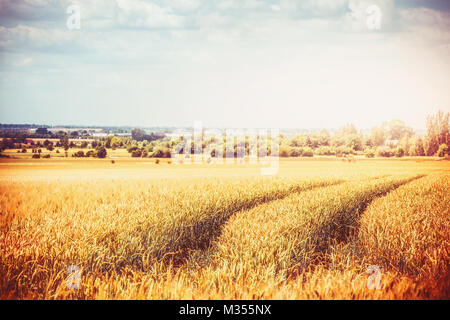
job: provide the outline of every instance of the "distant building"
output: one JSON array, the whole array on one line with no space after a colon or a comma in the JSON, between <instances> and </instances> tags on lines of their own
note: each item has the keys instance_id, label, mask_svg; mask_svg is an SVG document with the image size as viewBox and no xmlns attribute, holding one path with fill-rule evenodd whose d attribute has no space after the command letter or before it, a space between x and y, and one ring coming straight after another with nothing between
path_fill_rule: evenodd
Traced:
<instances>
[{"instance_id":1,"label":"distant building","mask_svg":"<svg viewBox=\"0 0 450 320\"><path fill-rule=\"evenodd\" d=\"M98 138L106 137L109 135L106 133L100 132L96 132L92 134L92 136Z\"/></svg>"}]
</instances>

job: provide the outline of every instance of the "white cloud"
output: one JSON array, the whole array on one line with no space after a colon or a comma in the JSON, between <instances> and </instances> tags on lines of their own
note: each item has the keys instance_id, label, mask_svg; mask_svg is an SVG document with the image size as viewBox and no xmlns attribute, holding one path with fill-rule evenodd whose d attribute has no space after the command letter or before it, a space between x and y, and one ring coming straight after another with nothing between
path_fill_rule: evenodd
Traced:
<instances>
[{"instance_id":1,"label":"white cloud","mask_svg":"<svg viewBox=\"0 0 450 320\"><path fill-rule=\"evenodd\" d=\"M163 1L168 4L172 9L176 11L187 12L191 12L200 8L201 6L201 1L199 0L165 0L167 1Z\"/></svg>"},{"instance_id":2,"label":"white cloud","mask_svg":"<svg viewBox=\"0 0 450 320\"><path fill-rule=\"evenodd\" d=\"M123 26L129 27L146 28L182 28L184 19L180 16L175 14L170 7L161 7L151 2L146 2L135 0L117 0L119 10L118 17L118 23Z\"/></svg>"},{"instance_id":3,"label":"white cloud","mask_svg":"<svg viewBox=\"0 0 450 320\"><path fill-rule=\"evenodd\" d=\"M16 63L17 66L22 67L30 65L33 61L34 60L30 57L27 57L22 59Z\"/></svg>"},{"instance_id":4,"label":"white cloud","mask_svg":"<svg viewBox=\"0 0 450 320\"><path fill-rule=\"evenodd\" d=\"M299 15L307 17L320 17L335 16L343 13L342 9L345 9L348 0L306 0L302 1L290 0L280 0L280 5L282 9L294 15Z\"/></svg>"},{"instance_id":5,"label":"white cloud","mask_svg":"<svg viewBox=\"0 0 450 320\"><path fill-rule=\"evenodd\" d=\"M0 26L0 38L3 39L3 48L14 47L12 48L18 49L21 47L28 50L34 48L39 48L61 46L71 41L75 38L75 33L68 32L64 29L45 29L33 27L25 25L19 25L13 28L8 28Z\"/></svg>"}]
</instances>

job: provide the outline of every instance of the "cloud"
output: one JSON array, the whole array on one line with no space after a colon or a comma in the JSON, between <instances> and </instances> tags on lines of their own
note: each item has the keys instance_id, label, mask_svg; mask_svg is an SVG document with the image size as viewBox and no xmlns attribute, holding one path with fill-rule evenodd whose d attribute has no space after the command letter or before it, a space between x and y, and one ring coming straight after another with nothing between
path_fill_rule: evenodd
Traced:
<instances>
[{"instance_id":1,"label":"cloud","mask_svg":"<svg viewBox=\"0 0 450 320\"><path fill-rule=\"evenodd\" d=\"M197 10L202 6L201 0L166 0L160 2L163 3L167 5L177 12L188 13L194 12L192 11Z\"/></svg>"},{"instance_id":2,"label":"cloud","mask_svg":"<svg viewBox=\"0 0 450 320\"><path fill-rule=\"evenodd\" d=\"M69 32L64 29L47 29L39 28L23 25L19 25L13 28L8 28L0 26L0 51L20 51L24 52L37 51L44 51L56 53L61 52L71 53L73 54L83 50L82 48L83 38L81 35L74 32Z\"/></svg>"},{"instance_id":3,"label":"cloud","mask_svg":"<svg viewBox=\"0 0 450 320\"><path fill-rule=\"evenodd\" d=\"M290 15L300 18L337 17L344 15L347 11L347 6L348 0L307 0L303 1L289 0L280 0L280 6L282 10L289 12Z\"/></svg>"},{"instance_id":4,"label":"cloud","mask_svg":"<svg viewBox=\"0 0 450 320\"><path fill-rule=\"evenodd\" d=\"M404 9L399 11L399 15L404 26L406 35L410 40L422 45L447 46L447 51L450 43L450 11L438 11L427 8L414 8L410 9Z\"/></svg>"},{"instance_id":5,"label":"cloud","mask_svg":"<svg viewBox=\"0 0 450 320\"><path fill-rule=\"evenodd\" d=\"M412 8L427 8L432 9L438 11L450 11L450 2L447 0L397 0L395 4L396 4L396 7L401 8L411 9Z\"/></svg>"},{"instance_id":6,"label":"cloud","mask_svg":"<svg viewBox=\"0 0 450 320\"><path fill-rule=\"evenodd\" d=\"M0 25L12 27L24 22L31 23L45 23L51 21L55 21L64 19L63 14L69 4L69 0L0 0Z\"/></svg>"},{"instance_id":7,"label":"cloud","mask_svg":"<svg viewBox=\"0 0 450 320\"><path fill-rule=\"evenodd\" d=\"M80 5L81 17L86 26L101 27L148 28L150 29L173 28L178 28L183 26L183 17L175 13L170 6L159 5L152 1L134 0L97 0L93 1L87 0L0 0L0 25L8 27L14 27L20 24L35 25L50 27L61 27L67 18L66 8L70 5ZM192 10L196 8L194 2L186 0L171 1L181 10Z\"/></svg>"},{"instance_id":8,"label":"cloud","mask_svg":"<svg viewBox=\"0 0 450 320\"><path fill-rule=\"evenodd\" d=\"M23 45L30 43L39 44L45 46L53 43L57 43L65 40L70 34L66 32L55 30L51 30L41 29L24 25L19 25L13 28L0 27L0 38L4 40L4 46Z\"/></svg>"},{"instance_id":9,"label":"cloud","mask_svg":"<svg viewBox=\"0 0 450 320\"><path fill-rule=\"evenodd\" d=\"M121 26L133 28L154 28L158 29L175 28L179 28L183 27L184 18L179 15L175 14L170 7L161 7L151 2L146 2L135 0L117 0L118 10L118 24Z\"/></svg>"},{"instance_id":10,"label":"cloud","mask_svg":"<svg viewBox=\"0 0 450 320\"><path fill-rule=\"evenodd\" d=\"M33 58L29 57L27 57L22 59L16 63L17 66L22 67L30 65L33 61Z\"/></svg>"}]
</instances>

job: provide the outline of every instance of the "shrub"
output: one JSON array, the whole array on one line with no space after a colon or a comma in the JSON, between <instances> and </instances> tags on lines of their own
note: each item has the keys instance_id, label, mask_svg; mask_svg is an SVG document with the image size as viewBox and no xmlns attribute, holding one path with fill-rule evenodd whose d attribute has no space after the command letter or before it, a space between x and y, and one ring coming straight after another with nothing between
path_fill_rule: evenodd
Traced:
<instances>
[{"instance_id":1,"label":"shrub","mask_svg":"<svg viewBox=\"0 0 450 320\"><path fill-rule=\"evenodd\" d=\"M366 149L364 153L367 158L374 158L375 156L375 150L371 149Z\"/></svg>"},{"instance_id":2,"label":"shrub","mask_svg":"<svg viewBox=\"0 0 450 320\"><path fill-rule=\"evenodd\" d=\"M401 147L397 147L394 153L396 157L403 157L405 154L405 150Z\"/></svg>"},{"instance_id":3,"label":"shrub","mask_svg":"<svg viewBox=\"0 0 450 320\"><path fill-rule=\"evenodd\" d=\"M326 156L335 155L336 153L336 151L331 148L332 147L326 146L321 146L315 150L315 154L320 155L328 155Z\"/></svg>"},{"instance_id":4,"label":"shrub","mask_svg":"<svg viewBox=\"0 0 450 320\"><path fill-rule=\"evenodd\" d=\"M159 158L158 160L157 158L155 161L155 164L159 164L160 162Z\"/></svg>"},{"instance_id":5,"label":"shrub","mask_svg":"<svg viewBox=\"0 0 450 320\"><path fill-rule=\"evenodd\" d=\"M307 147L306 146L303 150L302 155L302 157L312 157L314 156L313 151L311 148Z\"/></svg>"},{"instance_id":6,"label":"shrub","mask_svg":"<svg viewBox=\"0 0 450 320\"><path fill-rule=\"evenodd\" d=\"M152 153L152 157L157 158L162 158L165 156L163 156L164 154L162 149L160 148L155 148Z\"/></svg>"},{"instance_id":7,"label":"shrub","mask_svg":"<svg viewBox=\"0 0 450 320\"><path fill-rule=\"evenodd\" d=\"M336 156L340 157L348 155L352 155L356 154L355 150L352 149L352 148L340 146L336 149L336 153L335 151Z\"/></svg>"},{"instance_id":8,"label":"shrub","mask_svg":"<svg viewBox=\"0 0 450 320\"><path fill-rule=\"evenodd\" d=\"M142 151L138 149L133 151L132 150L131 156L134 157L141 157L142 155Z\"/></svg>"},{"instance_id":9,"label":"shrub","mask_svg":"<svg viewBox=\"0 0 450 320\"><path fill-rule=\"evenodd\" d=\"M40 158L40 154L36 153L37 154L33 154L32 157L34 159L39 159Z\"/></svg>"},{"instance_id":10,"label":"shrub","mask_svg":"<svg viewBox=\"0 0 450 320\"><path fill-rule=\"evenodd\" d=\"M390 148L386 147L382 147L377 149L377 155L380 157L392 157L394 154L392 150Z\"/></svg>"},{"instance_id":11,"label":"shrub","mask_svg":"<svg viewBox=\"0 0 450 320\"><path fill-rule=\"evenodd\" d=\"M24 153L28 152L27 151L24 147L21 152Z\"/></svg>"},{"instance_id":12,"label":"shrub","mask_svg":"<svg viewBox=\"0 0 450 320\"><path fill-rule=\"evenodd\" d=\"M45 154L47 155L43 155L42 158L50 159L48 158L50 158L50 154Z\"/></svg>"},{"instance_id":13,"label":"shrub","mask_svg":"<svg viewBox=\"0 0 450 320\"><path fill-rule=\"evenodd\" d=\"M99 158L105 158L107 154L107 152L105 148L106 147L101 146L99 147L97 147L96 152L96 156Z\"/></svg>"},{"instance_id":14,"label":"shrub","mask_svg":"<svg viewBox=\"0 0 450 320\"><path fill-rule=\"evenodd\" d=\"M137 146L133 146L128 148L127 147L127 151L130 153L134 152L134 151L138 150L138 147Z\"/></svg>"},{"instance_id":15,"label":"shrub","mask_svg":"<svg viewBox=\"0 0 450 320\"><path fill-rule=\"evenodd\" d=\"M163 157L166 158L171 158L171 153L170 149L166 147L166 148L163 149Z\"/></svg>"},{"instance_id":16,"label":"shrub","mask_svg":"<svg viewBox=\"0 0 450 320\"><path fill-rule=\"evenodd\" d=\"M449 149L447 145L445 144L441 144L439 147L438 151L437 152L437 156L440 157L444 157L449 154Z\"/></svg>"},{"instance_id":17,"label":"shrub","mask_svg":"<svg viewBox=\"0 0 450 320\"><path fill-rule=\"evenodd\" d=\"M280 157L287 157L289 156L289 152L288 148L284 147L281 147L279 153Z\"/></svg>"},{"instance_id":18,"label":"shrub","mask_svg":"<svg viewBox=\"0 0 450 320\"><path fill-rule=\"evenodd\" d=\"M289 154L290 157L301 157L303 153L303 148L297 147L292 147Z\"/></svg>"},{"instance_id":19,"label":"shrub","mask_svg":"<svg viewBox=\"0 0 450 320\"><path fill-rule=\"evenodd\" d=\"M73 157L77 157L82 158L80 157L85 157L85 155L83 151L79 151L77 152L72 155Z\"/></svg>"},{"instance_id":20,"label":"shrub","mask_svg":"<svg viewBox=\"0 0 450 320\"><path fill-rule=\"evenodd\" d=\"M87 150L85 157L95 157L95 152L92 150L88 151Z\"/></svg>"}]
</instances>

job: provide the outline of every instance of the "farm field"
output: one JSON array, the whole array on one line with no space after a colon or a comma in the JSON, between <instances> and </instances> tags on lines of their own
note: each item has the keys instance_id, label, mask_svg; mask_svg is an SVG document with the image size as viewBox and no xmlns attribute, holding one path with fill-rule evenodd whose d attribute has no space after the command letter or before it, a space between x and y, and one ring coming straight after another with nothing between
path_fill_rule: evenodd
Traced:
<instances>
[{"instance_id":1,"label":"farm field","mask_svg":"<svg viewBox=\"0 0 450 320\"><path fill-rule=\"evenodd\" d=\"M248 164L223 165L170 164L164 159L156 165L154 159L122 158L112 159L0 159L0 299L448 299L450 294L449 261L450 237L450 162L432 158L390 159L363 159L350 163L331 158L282 160L276 176L260 176L260 166Z\"/></svg>"}]
</instances>

